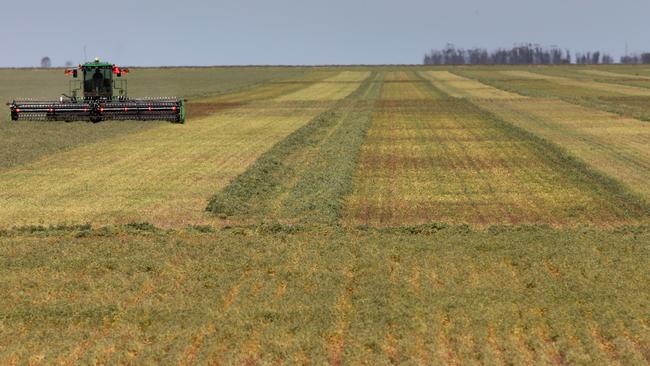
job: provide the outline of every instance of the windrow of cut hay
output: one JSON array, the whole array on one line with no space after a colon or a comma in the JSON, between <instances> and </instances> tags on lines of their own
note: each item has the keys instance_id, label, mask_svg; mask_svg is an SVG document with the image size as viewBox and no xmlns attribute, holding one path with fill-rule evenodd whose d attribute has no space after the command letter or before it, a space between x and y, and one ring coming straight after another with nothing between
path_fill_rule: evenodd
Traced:
<instances>
[{"instance_id":1,"label":"windrow of cut hay","mask_svg":"<svg viewBox=\"0 0 650 366\"><path fill-rule=\"evenodd\" d=\"M253 219L298 220L316 222L336 223L340 216L342 196L350 190L352 174L356 166L356 156L370 122L371 111L381 89L381 75L375 75L366 81L353 93L329 110L320 115L276 145L259 158L251 167L238 177L228 186L212 198L207 209L216 214L235 217L240 220Z\"/></svg>"},{"instance_id":2,"label":"windrow of cut hay","mask_svg":"<svg viewBox=\"0 0 650 366\"><path fill-rule=\"evenodd\" d=\"M466 99L444 98L427 100L420 103L382 103L377 108L366 141L362 147L359 166L355 176L354 192L348 200L346 219L349 225L393 226L432 222L468 223L473 225L537 223L544 223L561 226L583 224L611 225L616 223L635 222L648 216L647 207L633 199L620 186L607 184L583 165L573 160L560 150L478 108Z\"/></svg>"}]
</instances>

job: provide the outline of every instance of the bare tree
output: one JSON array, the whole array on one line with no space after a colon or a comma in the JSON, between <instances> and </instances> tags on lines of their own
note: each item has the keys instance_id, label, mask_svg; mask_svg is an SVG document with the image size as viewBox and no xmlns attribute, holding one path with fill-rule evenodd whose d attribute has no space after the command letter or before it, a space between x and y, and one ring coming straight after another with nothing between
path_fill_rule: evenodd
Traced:
<instances>
[{"instance_id":1,"label":"bare tree","mask_svg":"<svg viewBox=\"0 0 650 366\"><path fill-rule=\"evenodd\" d=\"M73 66L73 62L69 60L65 62L65 66L66 68L71 67Z\"/></svg>"},{"instance_id":2,"label":"bare tree","mask_svg":"<svg viewBox=\"0 0 650 366\"><path fill-rule=\"evenodd\" d=\"M640 56L640 62L644 64L650 64L650 53L642 53Z\"/></svg>"},{"instance_id":3,"label":"bare tree","mask_svg":"<svg viewBox=\"0 0 650 366\"><path fill-rule=\"evenodd\" d=\"M51 59L47 56L46 56L41 59L41 67L44 68L50 68L52 64L51 61Z\"/></svg>"},{"instance_id":4,"label":"bare tree","mask_svg":"<svg viewBox=\"0 0 650 366\"><path fill-rule=\"evenodd\" d=\"M639 56L637 55L628 55L621 57L620 62L622 64L639 64L641 60Z\"/></svg>"},{"instance_id":5,"label":"bare tree","mask_svg":"<svg viewBox=\"0 0 650 366\"><path fill-rule=\"evenodd\" d=\"M591 56L590 64L600 64L600 59L601 55L599 51L595 51Z\"/></svg>"},{"instance_id":6,"label":"bare tree","mask_svg":"<svg viewBox=\"0 0 650 366\"><path fill-rule=\"evenodd\" d=\"M608 54L604 53L602 57L602 64L613 64L614 62L614 60L612 56Z\"/></svg>"}]
</instances>

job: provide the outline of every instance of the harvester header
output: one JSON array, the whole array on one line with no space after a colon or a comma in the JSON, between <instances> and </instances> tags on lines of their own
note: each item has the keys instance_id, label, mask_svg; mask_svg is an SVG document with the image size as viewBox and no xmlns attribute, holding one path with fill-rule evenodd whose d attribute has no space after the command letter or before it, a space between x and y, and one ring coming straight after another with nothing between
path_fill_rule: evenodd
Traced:
<instances>
[{"instance_id":1,"label":"harvester header","mask_svg":"<svg viewBox=\"0 0 650 366\"><path fill-rule=\"evenodd\" d=\"M75 68L64 69L64 75L69 75L76 79L80 76L82 80L70 80L69 95L64 94L56 101L15 100L9 104L11 116L11 120L78 121L85 121L98 122L105 120L165 120L177 123L185 123L185 107L183 98L174 98L160 97L132 99L127 96L127 82L121 77L131 71L127 68L123 68L110 63L101 62L97 57L95 61L82 64Z\"/></svg>"}]
</instances>

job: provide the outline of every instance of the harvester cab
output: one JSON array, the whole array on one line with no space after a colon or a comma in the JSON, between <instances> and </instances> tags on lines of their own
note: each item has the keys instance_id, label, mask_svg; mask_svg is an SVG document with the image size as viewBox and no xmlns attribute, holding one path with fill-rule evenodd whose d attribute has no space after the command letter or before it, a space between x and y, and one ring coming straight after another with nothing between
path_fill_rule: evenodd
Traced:
<instances>
[{"instance_id":1,"label":"harvester cab","mask_svg":"<svg viewBox=\"0 0 650 366\"><path fill-rule=\"evenodd\" d=\"M112 77L117 67L107 64L92 63L90 64L86 64L81 67L83 74L83 90L85 99L111 99L113 96L113 81Z\"/></svg>"},{"instance_id":2,"label":"harvester cab","mask_svg":"<svg viewBox=\"0 0 650 366\"><path fill-rule=\"evenodd\" d=\"M132 99L127 96L127 80L121 79L123 75L129 72L129 68L121 68L113 64L101 62L97 57L93 62L89 62L72 69L66 69L64 73L78 79L80 75L82 80L70 80L69 95L63 94L58 101L14 100L10 105L11 120L78 121L88 121L97 122L107 120L165 120L177 123L185 123L185 107L183 98L154 98Z\"/></svg>"}]
</instances>

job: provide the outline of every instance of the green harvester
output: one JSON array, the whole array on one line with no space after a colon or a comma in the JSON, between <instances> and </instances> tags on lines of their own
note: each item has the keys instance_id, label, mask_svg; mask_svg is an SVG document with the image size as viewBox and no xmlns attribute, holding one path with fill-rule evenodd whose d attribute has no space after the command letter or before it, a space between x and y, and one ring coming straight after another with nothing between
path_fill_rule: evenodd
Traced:
<instances>
[{"instance_id":1,"label":"green harvester","mask_svg":"<svg viewBox=\"0 0 650 366\"><path fill-rule=\"evenodd\" d=\"M72 69L66 69L65 74L77 79L81 76L81 80L70 80L69 94L64 94L56 101L15 100L9 104L12 121L27 120L54 121L85 121L98 122L106 120L135 120L146 121L163 120L175 123L185 123L185 104L182 98L170 97L159 97L132 99L127 97L127 81L121 77L129 72L129 68L121 68L113 64L102 62L97 58L93 62L89 62Z\"/></svg>"}]
</instances>

